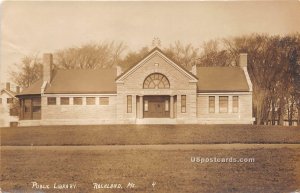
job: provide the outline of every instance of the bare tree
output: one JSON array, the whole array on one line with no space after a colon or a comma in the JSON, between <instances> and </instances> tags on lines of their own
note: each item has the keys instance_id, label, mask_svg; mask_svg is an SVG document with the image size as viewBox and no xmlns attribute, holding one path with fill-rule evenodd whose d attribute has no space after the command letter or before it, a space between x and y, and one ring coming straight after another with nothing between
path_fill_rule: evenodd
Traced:
<instances>
[{"instance_id":1,"label":"bare tree","mask_svg":"<svg viewBox=\"0 0 300 193\"><path fill-rule=\"evenodd\" d=\"M193 65L196 63L196 59L198 58L198 51L199 49L194 47L190 44L184 45L181 42L177 41L175 43L170 45L168 48L163 48L163 52L176 63L188 69ZM120 64L122 65L123 69L126 69L134 65L138 62L149 53L149 47L143 47L143 48L136 52L129 52L124 59Z\"/></svg>"},{"instance_id":2,"label":"bare tree","mask_svg":"<svg viewBox=\"0 0 300 193\"><path fill-rule=\"evenodd\" d=\"M93 43L85 44L79 47L74 47L60 50L55 53L55 63L57 68L70 69L89 69L106 68L110 68L117 65L121 59L121 55L126 48L125 44L122 42L118 44L113 41L109 43L105 42L99 43Z\"/></svg>"},{"instance_id":3,"label":"bare tree","mask_svg":"<svg viewBox=\"0 0 300 193\"><path fill-rule=\"evenodd\" d=\"M109 43L105 42L97 44L85 44L79 47L73 47L60 50L55 53L54 58L55 68L66 69L89 69L106 68L110 68L116 66L121 60L121 56L126 48L125 44L123 42L117 43L113 41ZM27 56L22 59L21 63L15 65L17 70L10 72L11 79L17 84L23 88L30 86L32 84L42 76L42 63L40 58L37 54L33 56Z\"/></svg>"},{"instance_id":4,"label":"bare tree","mask_svg":"<svg viewBox=\"0 0 300 193\"><path fill-rule=\"evenodd\" d=\"M15 66L17 70L15 71L10 71L10 78L18 85L23 88L25 88L29 86L39 79L42 75L42 64L39 58L38 59L38 55L34 55L36 56L27 56L22 59L20 63L15 64Z\"/></svg>"},{"instance_id":5,"label":"bare tree","mask_svg":"<svg viewBox=\"0 0 300 193\"><path fill-rule=\"evenodd\" d=\"M196 59L197 61L199 49L194 47L192 44L183 45L180 41L176 41L175 43L170 45L169 47L164 49L164 53L176 63L188 69L189 69L194 65L196 64Z\"/></svg>"},{"instance_id":6,"label":"bare tree","mask_svg":"<svg viewBox=\"0 0 300 193\"><path fill-rule=\"evenodd\" d=\"M291 50L295 47L293 38L289 36L284 37L253 34L250 36L245 36L224 40L225 44L230 52L235 55L236 61L239 52L247 52L249 57L248 62L248 69L253 85L254 92L253 93L253 102L255 115L258 123L259 124L267 123L271 119L272 124L275 124L277 119L279 119L279 123L283 125L283 120L286 115L285 110L287 102L283 99L289 98L293 89L293 81L290 80L294 78L291 68L293 65L289 57Z\"/></svg>"},{"instance_id":7,"label":"bare tree","mask_svg":"<svg viewBox=\"0 0 300 193\"><path fill-rule=\"evenodd\" d=\"M223 47L222 49L222 45L220 41L221 40L209 40L211 41L204 42L201 47L202 48L198 59L197 60L197 66L233 66L237 64L234 62L233 61L233 57L228 50L227 50Z\"/></svg>"},{"instance_id":8,"label":"bare tree","mask_svg":"<svg viewBox=\"0 0 300 193\"><path fill-rule=\"evenodd\" d=\"M132 51L128 53L127 54L124 59L119 62L121 63L119 63L123 70L125 70L136 64L138 62L144 57L148 54L149 50L149 47L144 47L140 49L140 50L136 52Z\"/></svg>"},{"instance_id":9,"label":"bare tree","mask_svg":"<svg viewBox=\"0 0 300 193\"><path fill-rule=\"evenodd\" d=\"M188 69L195 64L199 66L237 66L240 53L244 52L248 53L248 69L253 85L253 104L254 114L257 124L266 124L271 120L272 125L278 122L282 125L286 118L291 125L295 117L298 116L298 124L300 121L300 38L300 33L283 36L271 36L264 34L256 34L227 38L220 40L213 40L203 43L200 49L195 47L190 44L184 45L179 40L163 50L165 54L178 64ZM55 59L55 68L72 69L76 68L83 69L109 68L119 64L125 69L134 65L149 53L149 47L145 47L135 52L129 52L123 58L123 53L126 48L125 44L113 42L91 43L80 46L68 48L56 51L54 59ZM21 63L17 64L18 70L10 73L13 81L24 88L29 86L42 76L42 65L38 55L25 57L22 59Z\"/></svg>"}]
</instances>

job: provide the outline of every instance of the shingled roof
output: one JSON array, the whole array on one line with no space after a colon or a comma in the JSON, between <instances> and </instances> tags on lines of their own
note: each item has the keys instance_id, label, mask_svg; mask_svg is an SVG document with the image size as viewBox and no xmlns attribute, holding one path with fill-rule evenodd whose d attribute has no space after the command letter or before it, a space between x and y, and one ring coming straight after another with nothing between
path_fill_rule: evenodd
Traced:
<instances>
[{"instance_id":1,"label":"shingled roof","mask_svg":"<svg viewBox=\"0 0 300 193\"><path fill-rule=\"evenodd\" d=\"M80 69L62 70L58 70L53 73L51 81L47 86L44 93L47 94L113 94L117 93L116 80L128 72L131 68L126 71L121 75L117 77L117 72L116 68L112 68L108 69L86 70ZM197 67L197 76L196 76L184 68L180 67L180 69L193 77L197 80L197 90L199 93L212 92L246 92L250 90L245 74L242 68L238 67ZM23 90L18 96L23 95L30 95L41 94L41 89L43 82L42 78L29 87ZM154 48L146 57L157 51L163 53L158 48Z\"/></svg>"},{"instance_id":2,"label":"shingled roof","mask_svg":"<svg viewBox=\"0 0 300 193\"><path fill-rule=\"evenodd\" d=\"M115 78L117 77L116 68L110 69L86 70L79 69L75 70L59 70L54 73L51 83L46 89L45 92L47 94L114 94L117 92ZM242 69L238 67L197 67L197 76L199 80L197 84L198 88L197 91L201 93L206 92L245 92L249 91L249 87L244 73ZM29 87L23 90L19 95L32 95L41 93L42 80L39 80L33 84Z\"/></svg>"},{"instance_id":3,"label":"shingled roof","mask_svg":"<svg viewBox=\"0 0 300 193\"><path fill-rule=\"evenodd\" d=\"M24 95L34 95L41 94L41 88L43 83L42 79L39 79L39 80L35 82L31 85L28 87L23 89L21 93L17 94L17 96Z\"/></svg>"},{"instance_id":4,"label":"shingled roof","mask_svg":"<svg viewBox=\"0 0 300 193\"><path fill-rule=\"evenodd\" d=\"M80 69L72 70L59 70L55 73L53 77L50 85L46 87L45 93L48 94L103 94L107 94L116 93L116 86L115 79L117 75L117 72L115 68L111 68L109 69L85 70Z\"/></svg>"},{"instance_id":5,"label":"shingled roof","mask_svg":"<svg viewBox=\"0 0 300 193\"><path fill-rule=\"evenodd\" d=\"M5 92L11 96L11 97L15 97L16 96L16 92L10 91L12 90L8 90L4 88L5 89L1 89L1 95L4 91Z\"/></svg>"},{"instance_id":6,"label":"shingled roof","mask_svg":"<svg viewBox=\"0 0 300 193\"><path fill-rule=\"evenodd\" d=\"M90 93L97 94L112 94L116 93L116 85L115 80L117 73L115 67L110 69L86 70L79 69L73 70L75 69L69 70L58 70L54 72L51 84L46 87L45 92L47 94L92 94ZM43 83L42 78L29 87L24 89L18 96L23 95L28 95L41 94L41 88Z\"/></svg>"},{"instance_id":7,"label":"shingled roof","mask_svg":"<svg viewBox=\"0 0 300 193\"><path fill-rule=\"evenodd\" d=\"M236 67L198 67L197 70L197 75L199 80L197 85L198 87L198 92L243 92L248 91L250 90L247 81L246 77L242 68Z\"/></svg>"}]
</instances>

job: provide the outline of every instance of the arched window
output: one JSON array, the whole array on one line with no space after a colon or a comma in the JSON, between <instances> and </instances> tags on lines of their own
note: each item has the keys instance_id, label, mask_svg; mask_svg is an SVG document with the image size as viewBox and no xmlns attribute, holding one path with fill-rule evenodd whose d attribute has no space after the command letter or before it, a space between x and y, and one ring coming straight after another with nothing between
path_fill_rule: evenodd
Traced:
<instances>
[{"instance_id":1,"label":"arched window","mask_svg":"<svg viewBox=\"0 0 300 193\"><path fill-rule=\"evenodd\" d=\"M167 78L167 77L162 74L158 73L154 73L147 76L147 77L144 82L143 87L145 89L165 89L170 88L170 84L168 79Z\"/></svg>"}]
</instances>

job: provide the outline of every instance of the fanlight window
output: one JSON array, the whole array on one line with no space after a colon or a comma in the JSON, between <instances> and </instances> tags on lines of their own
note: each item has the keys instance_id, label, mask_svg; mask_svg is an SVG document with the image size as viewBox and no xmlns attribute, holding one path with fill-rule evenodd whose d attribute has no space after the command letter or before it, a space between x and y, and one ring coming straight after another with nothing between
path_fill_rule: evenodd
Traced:
<instances>
[{"instance_id":1,"label":"fanlight window","mask_svg":"<svg viewBox=\"0 0 300 193\"><path fill-rule=\"evenodd\" d=\"M158 73L152 73L154 74L150 74L145 80L143 86L143 88L148 89L165 89L170 88L170 84L167 78L167 77L162 74Z\"/></svg>"}]
</instances>

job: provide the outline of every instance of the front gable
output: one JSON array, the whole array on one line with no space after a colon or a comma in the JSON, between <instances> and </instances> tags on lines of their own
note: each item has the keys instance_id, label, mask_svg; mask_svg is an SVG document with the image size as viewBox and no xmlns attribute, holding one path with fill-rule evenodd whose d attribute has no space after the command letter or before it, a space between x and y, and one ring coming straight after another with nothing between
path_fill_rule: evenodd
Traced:
<instances>
[{"instance_id":1,"label":"front gable","mask_svg":"<svg viewBox=\"0 0 300 193\"><path fill-rule=\"evenodd\" d=\"M149 75L152 73L161 73L171 78L170 76L178 75L181 76L176 78L184 78L190 82L198 82L198 78L190 72L186 70L179 65L174 62L165 55L160 49L156 48L154 48L147 56L138 63L132 67L130 68L118 77L116 79L116 83L124 83L125 80L135 76L134 74L137 73L141 73L141 69L145 68L149 71L145 73ZM173 71L177 71L177 73L172 73L170 72L175 72Z\"/></svg>"},{"instance_id":2,"label":"front gable","mask_svg":"<svg viewBox=\"0 0 300 193\"><path fill-rule=\"evenodd\" d=\"M1 96L6 96L8 98L16 98L14 93L11 91L4 89L2 89L1 92Z\"/></svg>"}]
</instances>

